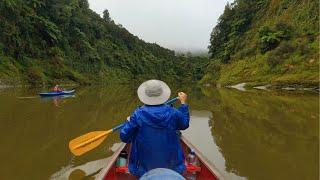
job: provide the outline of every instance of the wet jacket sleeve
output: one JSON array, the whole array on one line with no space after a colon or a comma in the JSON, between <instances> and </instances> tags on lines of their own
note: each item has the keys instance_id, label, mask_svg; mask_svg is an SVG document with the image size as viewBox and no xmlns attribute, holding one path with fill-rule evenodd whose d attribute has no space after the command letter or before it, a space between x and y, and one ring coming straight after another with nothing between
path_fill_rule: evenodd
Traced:
<instances>
[{"instance_id":1,"label":"wet jacket sleeve","mask_svg":"<svg viewBox=\"0 0 320 180\"><path fill-rule=\"evenodd\" d=\"M124 126L121 130L120 133L120 137L121 141L126 143L130 143L132 139L135 135L138 130L139 127L137 123L137 111L135 111L130 117L129 121L126 121Z\"/></svg>"},{"instance_id":2,"label":"wet jacket sleeve","mask_svg":"<svg viewBox=\"0 0 320 180\"><path fill-rule=\"evenodd\" d=\"M176 118L177 122L176 125L177 125L176 129L179 130L184 130L188 128L189 126L189 122L190 118L189 113L189 106L187 104L183 104L177 109L176 114Z\"/></svg>"}]
</instances>

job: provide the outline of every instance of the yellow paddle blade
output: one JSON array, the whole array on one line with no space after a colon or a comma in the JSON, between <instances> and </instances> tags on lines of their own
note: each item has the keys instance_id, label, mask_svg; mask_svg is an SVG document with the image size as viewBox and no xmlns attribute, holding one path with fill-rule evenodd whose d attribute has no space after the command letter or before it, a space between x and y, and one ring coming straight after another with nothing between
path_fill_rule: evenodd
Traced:
<instances>
[{"instance_id":1,"label":"yellow paddle blade","mask_svg":"<svg viewBox=\"0 0 320 180\"><path fill-rule=\"evenodd\" d=\"M69 142L69 148L70 150L74 155L79 156L93 149L98 146L104 141L108 134L112 132L112 128L111 130L105 131L97 131L91 132L81 136L74 139Z\"/></svg>"}]
</instances>

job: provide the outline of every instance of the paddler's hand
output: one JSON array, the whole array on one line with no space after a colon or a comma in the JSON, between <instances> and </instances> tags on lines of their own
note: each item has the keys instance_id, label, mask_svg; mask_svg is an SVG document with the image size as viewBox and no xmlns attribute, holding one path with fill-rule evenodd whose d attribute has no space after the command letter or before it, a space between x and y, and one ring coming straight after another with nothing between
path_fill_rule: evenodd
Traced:
<instances>
[{"instance_id":1,"label":"paddler's hand","mask_svg":"<svg viewBox=\"0 0 320 180\"><path fill-rule=\"evenodd\" d=\"M179 92L178 95L179 101L180 99L181 104L186 104L187 98L187 94L186 94L183 92Z\"/></svg>"},{"instance_id":2,"label":"paddler's hand","mask_svg":"<svg viewBox=\"0 0 320 180\"><path fill-rule=\"evenodd\" d=\"M130 121L130 116L128 116L127 119L127 121Z\"/></svg>"}]
</instances>

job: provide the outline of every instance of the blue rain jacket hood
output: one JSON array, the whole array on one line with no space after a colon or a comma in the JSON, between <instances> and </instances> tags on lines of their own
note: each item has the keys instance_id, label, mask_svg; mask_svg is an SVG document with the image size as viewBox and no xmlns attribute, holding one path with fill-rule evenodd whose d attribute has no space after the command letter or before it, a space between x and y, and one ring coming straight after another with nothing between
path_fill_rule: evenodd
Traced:
<instances>
[{"instance_id":1,"label":"blue rain jacket hood","mask_svg":"<svg viewBox=\"0 0 320 180\"><path fill-rule=\"evenodd\" d=\"M167 105L163 105L149 106L145 105L135 110L130 117L130 120L126 122L120 133L121 140L126 143L132 143L132 145L129 162L129 172L139 177L151 169L160 168L166 168L171 169L181 174L183 173L185 169L183 152L180 143L180 139L176 131L179 130L183 130L189 127L189 110L188 105L182 105L177 109Z\"/></svg>"}]
</instances>

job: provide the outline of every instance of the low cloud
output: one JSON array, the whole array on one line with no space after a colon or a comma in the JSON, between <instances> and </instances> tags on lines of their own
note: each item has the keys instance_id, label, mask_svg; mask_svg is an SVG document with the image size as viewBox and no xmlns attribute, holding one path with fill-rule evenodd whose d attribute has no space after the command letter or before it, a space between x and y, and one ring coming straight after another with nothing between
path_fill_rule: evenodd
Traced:
<instances>
[{"instance_id":1,"label":"low cloud","mask_svg":"<svg viewBox=\"0 0 320 180\"><path fill-rule=\"evenodd\" d=\"M145 41L158 44L167 48L182 51L207 51L207 47L209 44L210 34L219 17L223 12L225 6L228 0L89 0L90 8L100 14L107 8L112 19L118 24L122 25L132 33Z\"/></svg>"}]
</instances>

